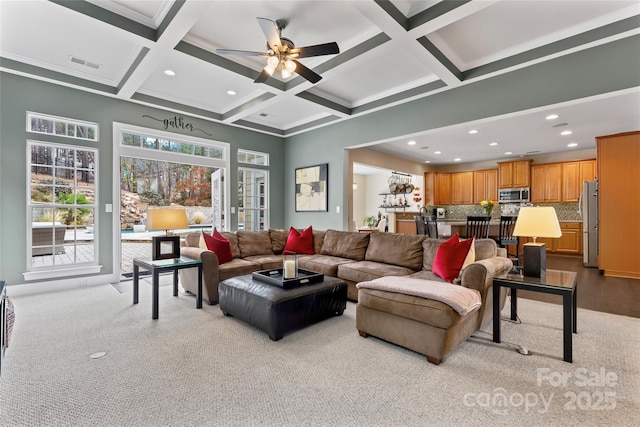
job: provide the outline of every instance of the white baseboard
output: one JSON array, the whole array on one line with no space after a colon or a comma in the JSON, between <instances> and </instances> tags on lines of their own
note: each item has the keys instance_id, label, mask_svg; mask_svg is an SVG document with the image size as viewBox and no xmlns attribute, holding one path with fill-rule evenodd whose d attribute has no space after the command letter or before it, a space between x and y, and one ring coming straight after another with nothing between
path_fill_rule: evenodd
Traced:
<instances>
[{"instance_id":1,"label":"white baseboard","mask_svg":"<svg viewBox=\"0 0 640 427\"><path fill-rule=\"evenodd\" d=\"M101 275L97 276L93 276L75 277L57 280L46 281L33 283L15 284L6 283L6 292L9 297L18 296L38 294L63 290L76 289L92 286L108 284L116 281L113 275Z\"/></svg>"}]
</instances>

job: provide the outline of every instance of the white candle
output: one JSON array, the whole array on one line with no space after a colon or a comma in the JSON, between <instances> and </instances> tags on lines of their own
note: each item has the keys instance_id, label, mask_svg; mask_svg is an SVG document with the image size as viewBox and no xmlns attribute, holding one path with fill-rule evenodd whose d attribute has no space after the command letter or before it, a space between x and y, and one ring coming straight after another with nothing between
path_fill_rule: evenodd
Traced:
<instances>
[{"instance_id":1,"label":"white candle","mask_svg":"<svg viewBox=\"0 0 640 427\"><path fill-rule=\"evenodd\" d=\"M286 260L284 263L284 278L286 279L290 279L295 278L295 261L293 260Z\"/></svg>"}]
</instances>

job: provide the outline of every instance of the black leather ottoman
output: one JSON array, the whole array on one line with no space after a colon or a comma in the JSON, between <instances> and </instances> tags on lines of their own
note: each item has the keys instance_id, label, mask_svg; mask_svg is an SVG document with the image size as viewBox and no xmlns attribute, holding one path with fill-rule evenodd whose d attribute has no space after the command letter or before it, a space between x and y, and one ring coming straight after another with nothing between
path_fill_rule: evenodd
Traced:
<instances>
[{"instance_id":1,"label":"black leather ottoman","mask_svg":"<svg viewBox=\"0 0 640 427\"><path fill-rule=\"evenodd\" d=\"M329 317L342 315L346 307L347 295L347 283L337 278L325 276L323 282L290 289L284 289L253 279L251 274L223 280L219 285L219 305L224 315L236 317L266 332L272 340L276 341L281 339L285 333L301 328Z\"/></svg>"}]
</instances>

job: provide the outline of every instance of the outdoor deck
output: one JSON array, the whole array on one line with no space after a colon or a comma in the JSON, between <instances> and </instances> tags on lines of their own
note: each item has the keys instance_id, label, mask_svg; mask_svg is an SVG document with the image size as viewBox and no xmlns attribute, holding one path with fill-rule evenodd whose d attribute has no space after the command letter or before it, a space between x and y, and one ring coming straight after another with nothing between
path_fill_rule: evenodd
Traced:
<instances>
[{"instance_id":1,"label":"outdoor deck","mask_svg":"<svg viewBox=\"0 0 640 427\"><path fill-rule=\"evenodd\" d=\"M55 255L32 256L33 268L42 268L50 266L69 265L75 263L89 263L94 261L93 256L93 233L79 233L76 240L77 244L64 244L64 253L59 253ZM121 246L122 250L121 273L124 274L133 272L133 258L151 258L151 240L154 235L162 235L164 232L144 232L140 233L124 232L121 235ZM73 235L65 236L65 242L73 241ZM122 279L125 280L131 277L123 276ZM69 231L66 233L73 233L73 231Z\"/></svg>"}]
</instances>

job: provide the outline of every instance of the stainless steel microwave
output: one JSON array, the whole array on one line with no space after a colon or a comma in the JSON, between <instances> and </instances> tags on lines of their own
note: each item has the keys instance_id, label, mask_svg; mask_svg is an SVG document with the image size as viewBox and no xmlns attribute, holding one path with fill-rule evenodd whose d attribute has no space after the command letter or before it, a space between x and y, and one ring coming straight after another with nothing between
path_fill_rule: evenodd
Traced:
<instances>
[{"instance_id":1,"label":"stainless steel microwave","mask_svg":"<svg viewBox=\"0 0 640 427\"><path fill-rule=\"evenodd\" d=\"M526 188L499 189L499 196L498 203L525 203L530 201L530 190L527 186Z\"/></svg>"}]
</instances>

